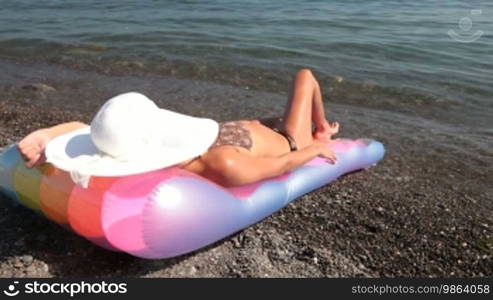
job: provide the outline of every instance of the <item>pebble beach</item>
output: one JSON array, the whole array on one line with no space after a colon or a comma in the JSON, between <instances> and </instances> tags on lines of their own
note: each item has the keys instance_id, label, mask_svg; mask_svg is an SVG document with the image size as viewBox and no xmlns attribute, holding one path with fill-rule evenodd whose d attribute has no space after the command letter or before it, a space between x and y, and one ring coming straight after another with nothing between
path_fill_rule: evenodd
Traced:
<instances>
[{"instance_id":1,"label":"pebble beach","mask_svg":"<svg viewBox=\"0 0 493 300\"><path fill-rule=\"evenodd\" d=\"M493 135L490 111L470 108L415 95L403 100L401 96L381 93L376 85L367 84L360 90L355 89L342 78L329 82L322 82L328 118L341 123L340 137L353 138L366 137L381 141L386 146L386 156L379 164L369 169L345 176L326 186L306 195L259 223L196 252L170 259L146 260L102 249L82 238L0 195L0 277L476 277L493 276L493 168ZM87 69L74 65L42 63L25 60L0 59L0 147L4 148L35 129L73 120L88 122L104 101L119 93L137 91L147 95L162 107L193 115L213 118L217 120L253 119L281 114L289 91L288 78L294 74L280 75L279 83L266 89L262 83L270 79L243 79L241 69L236 80L229 82L169 74L162 75L128 70L128 65L123 64L107 69Z\"/></svg>"}]
</instances>

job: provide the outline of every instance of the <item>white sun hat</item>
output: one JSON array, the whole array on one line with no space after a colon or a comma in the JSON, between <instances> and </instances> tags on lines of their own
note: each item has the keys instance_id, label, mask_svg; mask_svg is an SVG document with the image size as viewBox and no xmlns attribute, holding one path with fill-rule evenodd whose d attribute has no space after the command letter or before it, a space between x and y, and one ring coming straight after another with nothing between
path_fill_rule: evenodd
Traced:
<instances>
[{"instance_id":1,"label":"white sun hat","mask_svg":"<svg viewBox=\"0 0 493 300\"><path fill-rule=\"evenodd\" d=\"M111 177L138 174L171 166L199 156L207 151L210 146L215 142L219 131L219 126L217 122L211 119L194 117L159 108L153 101L140 93L130 92L109 99L100 109L92 120L91 125L54 138L47 145L45 151L48 162L61 169L70 173L73 180L82 186L87 187L91 176Z\"/></svg>"}]
</instances>

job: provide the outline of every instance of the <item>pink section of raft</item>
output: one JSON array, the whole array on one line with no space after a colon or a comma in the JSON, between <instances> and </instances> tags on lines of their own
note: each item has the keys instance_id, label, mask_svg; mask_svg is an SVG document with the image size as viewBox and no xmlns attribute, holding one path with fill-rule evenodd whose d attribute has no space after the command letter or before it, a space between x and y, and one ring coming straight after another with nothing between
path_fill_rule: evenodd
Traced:
<instances>
[{"instance_id":1,"label":"pink section of raft","mask_svg":"<svg viewBox=\"0 0 493 300\"><path fill-rule=\"evenodd\" d=\"M91 177L88 189L74 184L67 173L48 164L35 169L26 169L14 145L0 155L0 188L4 194L78 234L107 249L122 251L144 258L164 258L183 254L203 247L257 222L278 210L300 196L328 183L345 173L371 166L383 158L384 150L382 143L371 140L335 140L329 147L338 154L337 164L331 165L321 158L316 158L305 165L284 175L245 186L232 188L224 188L206 179L181 169L174 167L136 175L117 177Z\"/></svg>"}]
</instances>

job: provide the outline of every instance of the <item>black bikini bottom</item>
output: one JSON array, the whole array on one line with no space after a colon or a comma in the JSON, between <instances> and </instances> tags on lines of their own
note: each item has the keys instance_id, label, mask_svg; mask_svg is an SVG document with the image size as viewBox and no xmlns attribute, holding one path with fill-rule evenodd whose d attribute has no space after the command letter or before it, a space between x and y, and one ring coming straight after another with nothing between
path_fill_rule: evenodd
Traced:
<instances>
[{"instance_id":1,"label":"black bikini bottom","mask_svg":"<svg viewBox=\"0 0 493 300\"><path fill-rule=\"evenodd\" d=\"M270 129L278 133L284 137L288 142L290 147L290 151L296 151L298 150L294 138L286 132L285 131L275 127Z\"/></svg>"}]
</instances>

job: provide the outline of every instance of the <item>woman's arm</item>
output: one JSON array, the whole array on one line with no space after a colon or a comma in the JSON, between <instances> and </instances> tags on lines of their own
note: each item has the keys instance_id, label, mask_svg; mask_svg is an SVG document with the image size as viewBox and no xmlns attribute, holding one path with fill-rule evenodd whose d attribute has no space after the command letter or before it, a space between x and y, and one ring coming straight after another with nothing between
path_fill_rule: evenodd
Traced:
<instances>
[{"instance_id":1,"label":"woman's arm","mask_svg":"<svg viewBox=\"0 0 493 300\"><path fill-rule=\"evenodd\" d=\"M48 128L43 128L35 131L31 133L22 139L17 145L19 151L26 163L26 166L30 168L40 165L46 161L46 158L44 154L45 147L50 140L58 136L75 130L89 125L79 122L75 121L73 122L64 123Z\"/></svg>"},{"instance_id":2,"label":"woman's arm","mask_svg":"<svg viewBox=\"0 0 493 300\"><path fill-rule=\"evenodd\" d=\"M206 167L203 174L225 186L238 186L281 175L306 163L317 156L325 157L329 162L334 163L336 160L336 155L325 145L316 143L297 151L290 152L278 157L258 157L238 151L233 148L218 149L207 154L203 158L206 162Z\"/></svg>"},{"instance_id":3,"label":"woman's arm","mask_svg":"<svg viewBox=\"0 0 493 300\"><path fill-rule=\"evenodd\" d=\"M87 124L77 121L73 121L71 122L63 123L46 129L50 132L50 133L52 137L53 138L66 133L88 126Z\"/></svg>"}]
</instances>

